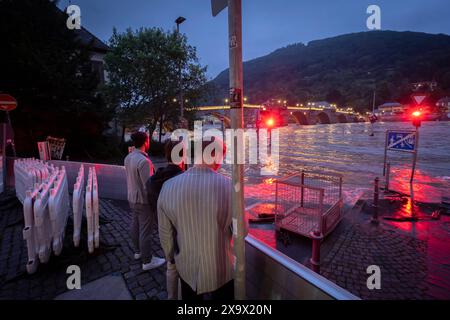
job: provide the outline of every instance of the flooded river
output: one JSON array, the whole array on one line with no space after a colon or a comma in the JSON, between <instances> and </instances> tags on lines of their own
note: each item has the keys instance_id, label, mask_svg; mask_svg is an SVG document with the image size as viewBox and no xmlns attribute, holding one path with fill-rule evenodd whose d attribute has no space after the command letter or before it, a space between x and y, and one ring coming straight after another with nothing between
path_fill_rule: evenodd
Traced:
<instances>
[{"instance_id":1,"label":"flooded river","mask_svg":"<svg viewBox=\"0 0 450 320\"><path fill-rule=\"evenodd\" d=\"M369 136L370 124L366 123L339 124L307 126L291 125L280 130L280 167L279 174L273 177L261 176L259 168L254 166L246 166L246 202L257 200L267 200L273 197L274 193L273 179L306 169L319 170L325 170L343 175L344 179L343 193L346 205L352 206L364 192L372 188L375 177L383 178L383 168L385 133L387 129L406 130L414 130L412 123L375 123L375 136ZM418 159L414 187L416 200L427 202L441 202L443 197L450 197L450 122L425 122L420 129L420 137ZM400 152L388 152L388 159L391 164L391 189L405 193L409 193L409 180L412 162L412 154ZM230 170L228 165L222 169L229 174Z\"/></svg>"}]
</instances>

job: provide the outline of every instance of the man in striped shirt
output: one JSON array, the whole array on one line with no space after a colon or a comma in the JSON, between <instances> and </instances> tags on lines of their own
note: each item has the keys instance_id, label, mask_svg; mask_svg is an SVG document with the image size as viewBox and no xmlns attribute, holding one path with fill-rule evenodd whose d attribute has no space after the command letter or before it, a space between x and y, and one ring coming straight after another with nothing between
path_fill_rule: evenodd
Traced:
<instances>
[{"instance_id":1,"label":"man in striped shirt","mask_svg":"<svg viewBox=\"0 0 450 320\"><path fill-rule=\"evenodd\" d=\"M131 137L134 143L135 149L125 158L124 162L127 180L128 199L130 207L132 211L131 238L136 250L134 257L136 260L141 259L143 271L147 271L160 267L165 263L164 259L154 256L152 248L152 231L155 224L156 216L156 212L152 212L148 203L148 197L146 183L154 171L153 165L147 154L150 146L149 136L144 132L135 132Z\"/></svg>"},{"instance_id":2,"label":"man in striped shirt","mask_svg":"<svg viewBox=\"0 0 450 320\"><path fill-rule=\"evenodd\" d=\"M180 276L183 300L203 300L208 292L212 299L223 300L233 300L233 256L231 246L232 233L231 228L232 215L231 210L231 182L229 178L217 173L225 153L225 146L221 140L216 138L202 144L203 155L201 164L197 164L184 173L165 182L158 200L158 212L160 240L167 260L175 263ZM211 159L205 159L205 153L210 150Z\"/></svg>"}]
</instances>

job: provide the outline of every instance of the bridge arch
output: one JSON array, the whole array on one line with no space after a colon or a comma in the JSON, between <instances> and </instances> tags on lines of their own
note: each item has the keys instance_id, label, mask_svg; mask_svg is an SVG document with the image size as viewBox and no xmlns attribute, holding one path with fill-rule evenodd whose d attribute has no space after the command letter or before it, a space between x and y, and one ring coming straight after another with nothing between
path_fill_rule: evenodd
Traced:
<instances>
[{"instance_id":1,"label":"bridge arch","mask_svg":"<svg viewBox=\"0 0 450 320\"><path fill-rule=\"evenodd\" d=\"M346 116L347 115L345 115L341 113L339 114L337 114L337 122L340 123L347 123L349 122Z\"/></svg>"},{"instance_id":2,"label":"bridge arch","mask_svg":"<svg viewBox=\"0 0 450 320\"><path fill-rule=\"evenodd\" d=\"M298 124L303 125L309 125L308 120L306 116L303 112L294 112L293 111L292 116Z\"/></svg>"},{"instance_id":3,"label":"bridge arch","mask_svg":"<svg viewBox=\"0 0 450 320\"><path fill-rule=\"evenodd\" d=\"M322 124L331 124L331 121L327 113L325 112L320 112L316 117L317 123Z\"/></svg>"}]
</instances>

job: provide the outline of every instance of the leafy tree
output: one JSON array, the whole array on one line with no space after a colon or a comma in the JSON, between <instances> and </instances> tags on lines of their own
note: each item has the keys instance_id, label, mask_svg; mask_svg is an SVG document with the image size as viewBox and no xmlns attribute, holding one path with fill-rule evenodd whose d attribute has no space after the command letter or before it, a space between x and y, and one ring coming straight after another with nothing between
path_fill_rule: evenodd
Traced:
<instances>
[{"instance_id":1,"label":"leafy tree","mask_svg":"<svg viewBox=\"0 0 450 320\"><path fill-rule=\"evenodd\" d=\"M200 98L206 81L206 68L199 65L195 47L188 45L186 36L177 33L176 31L166 32L158 28L142 28L135 31L129 29L123 33L119 33L114 29L113 34L110 40L111 51L106 57L107 69L109 76L109 82L105 88L105 93L110 103L117 106L117 113L125 129L145 125L152 135L159 121L162 126L173 128L179 121L179 90L180 68L183 90L187 109L195 104L196 100Z\"/></svg>"},{"instance_id":2,"label":"leafy tree","mask_svg":"<svg viewBox=\"0 0 450 320\"><path fill-rule=\"evenodd\" d=\"M57 8L56 3L45 0L0 0L0 10L2 17L0 21L0 37L4 45L0 51L0 91L14 96L18 102L18 108L11 113L16 136L16 146L20 155L31 156L37 153L36 141L41 141L49 135L67 138L66 154L74 157L96 156L97 147L104 143L102 134L111 116L101 97L97 94L98 82L96 75L92 70L89 51L79 43L76 33L66 27L67 16Z\"/></svg>"}]
</instances>

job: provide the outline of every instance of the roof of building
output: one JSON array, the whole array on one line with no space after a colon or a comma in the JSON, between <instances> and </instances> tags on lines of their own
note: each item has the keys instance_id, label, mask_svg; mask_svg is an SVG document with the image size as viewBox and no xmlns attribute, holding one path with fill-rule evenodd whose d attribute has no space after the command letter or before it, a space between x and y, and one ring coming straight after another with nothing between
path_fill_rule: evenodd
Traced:
<instances>
[{"instance_id":1,"label":"roof of building","mask_svg":"<svg viewBox=\"0 0 450 320\"><path fill-rule=\"evenodd\" d=\"M438 104L445 103L450 103L450 97L444 97L442 98L438 101L437 102Z\"/></svg>"},{"instance_id":2,"label":"roof of building","mask_svg":"<svg viewBox=\"0 0 450 320\"><path fill-rule=\"evenodd\" d=\"M83 27L80 29L75 31L79 40L81 44L82 45L94 51L105 53L110 50L109 46L107 45L86 29Z\"/></svg>"},{"instance_id":3,"label":"roof of building","mask_svg":"<svg viewBox=\"0 0 450 320\"><path fill-rule=\"evenodd\" d=\"M85 28L81 25L81 29L75 29L74 31L78 40L79 40L81 45L90 49L90 50L102 53L105 53L110 50L109 46L104 43L103 41L98 38ZM66 16L65 10L60 9L55 3L55 9L61 14Z\"/></svg>"},{"instance_id":4,"label":"roof of building","mask_svg":"<svg viewBox=\"0 0 450 320\"><path fill-rule=\"evenodd\" d=\"M385 103L377 107L380 108L396 107L399 107L403 105L397 102L387 102L389 103Z\"/></svg>"}]
</instances>

